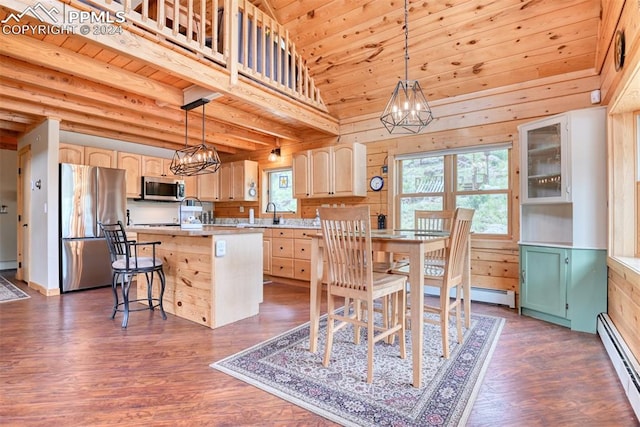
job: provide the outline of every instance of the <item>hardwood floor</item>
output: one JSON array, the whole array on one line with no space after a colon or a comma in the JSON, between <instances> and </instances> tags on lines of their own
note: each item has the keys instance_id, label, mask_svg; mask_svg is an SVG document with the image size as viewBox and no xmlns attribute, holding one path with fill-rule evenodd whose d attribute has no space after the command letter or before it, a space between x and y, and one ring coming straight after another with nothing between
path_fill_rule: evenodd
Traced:
<instances>
[{"instance_id":1,"label":"hardwood floor","mask_svg":"<svg viewBox=\"0 0 640 427\"><path fill-rule=\"evenodd\" d=\"M120 329L121 314L110 320L112 297L109 287L45 298L21 282L15 282L32 297L26 300L0 304L0 423L4 426L107 426L111 425L182 426L328 426L332 423L299 407L210 368L209 364L308 321L308 289L275 283L265 285L265 299L258 316L215 330L169 315L164 322L158 312L131 313L128 330ZM508 308L472 303L472 311L507 318L467 426L639 426L598 336L576 332L517 314ZM12 271L3 271L6 276L13 280Z\"/></svg>"}]
</instances>

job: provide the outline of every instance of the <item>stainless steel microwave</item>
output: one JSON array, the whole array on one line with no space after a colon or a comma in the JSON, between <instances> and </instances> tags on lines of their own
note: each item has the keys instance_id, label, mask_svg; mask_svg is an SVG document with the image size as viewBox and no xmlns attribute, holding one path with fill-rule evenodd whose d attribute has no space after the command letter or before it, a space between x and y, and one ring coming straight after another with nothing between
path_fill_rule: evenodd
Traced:
<instances>
[{"instance_id":1,"label":"stainless steel microwave","mask_svg":"<svg viewBox=\"0 0 640 427\"><path fill-rule=\"evenodd\" d=\"M186 193L185 184L183 180L167 177L153 177L143 176L141 185L142 191L141 198L144 200L170 201L181 202L185 197Z\"/></svg>"}]
</instances>

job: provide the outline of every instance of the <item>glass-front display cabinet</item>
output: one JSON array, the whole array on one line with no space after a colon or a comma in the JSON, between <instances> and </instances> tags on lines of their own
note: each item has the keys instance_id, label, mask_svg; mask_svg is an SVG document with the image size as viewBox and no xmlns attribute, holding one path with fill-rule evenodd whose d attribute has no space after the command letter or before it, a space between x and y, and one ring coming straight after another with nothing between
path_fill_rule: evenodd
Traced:
<instances>
[{"instance_id":1,"label":"glass-front display cabinet","mask_svg":"<svg viewBox=\"0 0 640 427\"><path fill-rule=\"evenodd\" d=\"M534 124L524 125L520 128L520 132L522 155L521 167L522 179L522 203L547 203L570 202L571 198L568 167L570 157L568 150L566 117L554 117L547 120L539 121Z\"/></svg>"}]
</instances>

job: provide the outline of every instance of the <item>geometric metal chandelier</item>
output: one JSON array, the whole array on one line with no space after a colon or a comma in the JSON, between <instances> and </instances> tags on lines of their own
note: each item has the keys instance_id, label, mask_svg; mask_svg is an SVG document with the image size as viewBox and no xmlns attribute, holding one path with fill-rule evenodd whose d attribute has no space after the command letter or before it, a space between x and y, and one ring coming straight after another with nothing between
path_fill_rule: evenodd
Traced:
<instances>
[{"instance_id":1,"label":"geometric metal chandelier","mask_svg":"<svg viewBox=\"0 0 640 427\"><path fill-rule=\"evenodd\" d=\"M405 0L404 10L405 14L405 80L400 80L397 85L385 109L380 118L380 119L390 134L413 134L421 132L433 119L432 113L418 81L408 79L408 63L409 59L408 46L408 0Z\"/></svg>"},{"instance_id":2,"label":"geometric metal chandelier","mask_svg":"<svg viewBox=\"0 0 640 427\"><path fill-rule=\"evenodd\" d=\"M174 175L185 176L193 176L217 172L220 167L221 162L215 147L211 145L207 145L205 141L205 105L211 100L202 98L180 107L185 111L185 148L176 150L169 168ZM202 143L195 146L188 146L188 111L189 111L202 105Z\"/></svg>"}]
</instances>

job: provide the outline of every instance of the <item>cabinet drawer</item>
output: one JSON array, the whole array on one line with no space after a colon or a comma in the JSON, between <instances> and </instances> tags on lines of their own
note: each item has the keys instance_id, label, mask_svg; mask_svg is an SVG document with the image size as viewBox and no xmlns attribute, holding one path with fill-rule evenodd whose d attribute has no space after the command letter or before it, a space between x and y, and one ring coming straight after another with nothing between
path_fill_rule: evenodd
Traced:
<instances>
[{"instance_id":1,"label":"cabinet drawer","mask_svg":"<svg viewBox=\"0 0 640 427\"><path fill-rule=\"evenodd\" d=\"M314 235L318 233L319 229L318 230L312 229L294 229L294 238L299 239L305 239L309 238L310 235Z\"/></svg>"},{"instance_id":2,"label":"cabinet drawer","mask_svg":"<svg viewBox=\"0 0 640 427\"><path fill-rule=\"evenodd\" d=\"M271 275L274 276L293 278L294 276L294 263L293 259L288 258L284 258L272 257L271 266Z\"/></svg>"},{"instance_id":3,"label":"cabinet drawer","mask_svg":"<svg viewBox=\"0 0 640 427\"><path fill-rule=\"evenodd\" d=\"M311 239L294 239L294 257L297 259L306 260L310 260Z\"/></svg>"},{"instance_id":4,"label":"cabinet drawer","mask_svg":"<svg viewBox=\"0 0 640 427\"><path fill-rule=\"evenodd\" d=\"M272 237L272 229L270 228L263 228L263 238L267 239Z\"/></svg>"},{"instance_id":5,"label":"cabinet drawer","mask_svg":"<svg viewBox=\"0 0 640 427\"><path fill-rule=\"evenodd\" d=\"M272 231L272 237L277 238L293 238L294 236L294 229L285 229L273 228Z\"/></svg>"},{"instance_id":6,"label":"cabinet drawer","mask_svg":"<svg viewBox=\"0 0 640 427\"><path fill-rule=\"evenodd\" d=\"M276 257L293 258L294 254L294 243L293 239L276 238L272 238L272 256Z\"/></svg>"},{"instance_id":7,"label":"cabinet drawer","mask_svg":"<svg viewBox=\"0 0 640 427\"><path fill-rule=\"evenodd\" d=\"M294 262L294 279L309 281L310 279L310 261L306 260L299 260L295 259Z\"/></svg>"}]
</instances>

